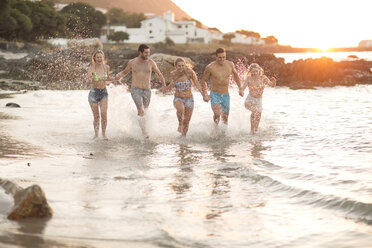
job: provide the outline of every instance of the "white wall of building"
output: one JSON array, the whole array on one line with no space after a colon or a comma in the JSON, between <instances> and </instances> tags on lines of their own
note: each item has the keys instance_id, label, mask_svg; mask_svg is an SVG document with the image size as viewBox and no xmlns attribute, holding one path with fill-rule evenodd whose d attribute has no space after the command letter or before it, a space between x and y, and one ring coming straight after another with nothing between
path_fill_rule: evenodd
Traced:
<instances>
[{"instance_id":1,"label":"white wall of building","mask_svg":"<svg viewBox=\"0 0 372 248\"><path fill-rule=\"evenodd\" d=\"M265 43L266 42L262 39L250 36L246 36L242 34L238 33L233 33L235 36L236 37L231 40L232 43L237 43L253 45L264 45Z\"/></svg>"}]
</instances>

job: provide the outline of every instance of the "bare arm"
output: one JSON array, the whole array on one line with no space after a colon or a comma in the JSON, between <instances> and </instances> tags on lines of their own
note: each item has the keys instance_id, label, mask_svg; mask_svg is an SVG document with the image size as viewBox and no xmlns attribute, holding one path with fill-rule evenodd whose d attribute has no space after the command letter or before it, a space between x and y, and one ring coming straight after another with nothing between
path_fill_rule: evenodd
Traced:
<instances>
[{"instance_id":1,"label":"bare arm","mask_svg":"<svg viewBox=\"0 0 372 248\"><path fill-rule=\"evenodd\" d=\"M171 77L171 81L167 86L163 86L161 90L161 92L165 93L166 92L173 88L174 86L175 81L174 78L174 74L175 73L171 72L170 77Z\"/></svg>"},{"instance_id":2,"label":"bare arm","mask_svg":"<svg viewBox=\"0 0 372 248\"><path fill-rule=\"evenodd\" d=\"M192 78L192 82L193 82L195 86L202 95L203 96L204 96L204 92L202 88L199 83L199 81L196 74L193 70L191 70Z\"/></svg>"},{"instance_id":3,"label":"bare arm","mask_svg":"<svg viewBox=\"0 0 372 248\"><path fill-rule=\"evenodd\" d=\"M264 81L265 85L272 86L270 87L275 87L276 85L276 79L275 77L271 77L271 78L270 80L267 76L263 76L265 77Z\"/></svg>"},{"instance_id":4,"label":"bare arm","mask_svg":"<svg viewBox=\"0 0 372 248\"><path fill-rule=\"evenodd\" d=\"M236 70L235 65L231 62L232 64L232 68L233 66L232 70L233 78L237 85L239 90L239 95L244 96L240 94L242 93L240 91L241 87L241 80Z\"/></svg>"},{"instance_id":5,"label":"bare arm","mask_svg":"<svg viewBox=\"0 0 372 248\"><path fill-rule=\"evenodd\" d=\"M240 90L242 93L243 91L243 95L244 95L244 91L247 86L248 86L250 78L250 76L248 75L245 80L243 85Z\"/></svg>"},{"instance_id":6,"label":"bare arm","mask_svg":"<svg viewBox=\"0 0 372 248\"><path fill-rule=\"evenodd\" d=\"M92 82L93 66L90 66L87 71L85 77L84 77L87 83L91 84Z\"/></svg>"},{"instance_id":7,"label":"bare arm","mask_svg":"<svg viewBox=\"0 0 372 248\"><path fill-rule=\"evenodd\" d=\"M208 102L210 99L207 93L208 88L206 83L208 79L209 79L211 74L210 68L209 64L205 69L202 76L201 82L200 82L202 89L203 100L206 102Z\"/></svg>"},{"instance_id":8,"label":"bare arm","mask_svg":"<svg viewBox=\"0 0 372 248\"><path fill-rule=\"evenodd\" d=\"M211 74L210 68L209 64L205 69L202 76L200 83L203 92L207 92L208 89L206 81L209 79Z\"/></svg>"},{"instance_id":9,"label":"bare arm","mask_svg":"<svg viewBox=\"0 0 372 248\"><path fill-rule=\"evenodd\" d=\"M163 75L158 68L155 62L152 61L152 68L153 70L157 75L161 82L163 87L167 86L166 85L165 80Z\"/></svg>"},{"instance_id":10,"label":"bare arm","mask_svg":"<svg viewBox=\"0 0 372 248\"><path fill-rule=\"evenodd\" d=\"M131 72L132 67L133 63L133 60L130 60L124 70L120 72L116 75L115 79L117 79L117 80L123 77L124 77Z\"/></svg>"}]
</instances>

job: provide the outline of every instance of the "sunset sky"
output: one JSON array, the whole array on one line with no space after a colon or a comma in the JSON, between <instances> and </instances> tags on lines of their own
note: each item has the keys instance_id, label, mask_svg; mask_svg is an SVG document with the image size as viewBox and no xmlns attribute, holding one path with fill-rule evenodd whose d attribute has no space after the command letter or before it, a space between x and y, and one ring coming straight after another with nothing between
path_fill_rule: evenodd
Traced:
<instances>
[{"instance_id":1,"label":"sunset sky","mask_svg":"<svg viewBox=\"0 0 372 248\"><path fill-rule=\"evenodd\" d=\"M350 47L357 46L361 40L372 40L372 0L285 0L184 0L171 0L185 11L193 18L198 20L210 27L216 27L223 32L228 32L240 29L244 29L260 33L262 37L273 35L279 40L279 44L286 45L290 45L294 47L311 47L324 49L335 47Z\"/></svg>"}]
</instances>

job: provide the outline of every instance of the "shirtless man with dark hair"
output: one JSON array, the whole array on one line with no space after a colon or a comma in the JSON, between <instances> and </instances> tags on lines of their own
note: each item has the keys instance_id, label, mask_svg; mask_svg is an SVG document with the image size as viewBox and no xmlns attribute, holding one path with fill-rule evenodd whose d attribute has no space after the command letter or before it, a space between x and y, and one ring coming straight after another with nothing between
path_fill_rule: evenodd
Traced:
<instances>
[{"instance_id":1,"label":"shirtless man with dark hair","mask_svg":"<svg viewBox=\"0 0 372 248\"><path fill-rule=\"evenodd\" d=\"M162 74L154 61L150 59L150 49L146 44L141 44L138 49L138 56L135 58L129 61L125 69L121 72L117 74L116 78L119 79L124 77L132 71L132 79L131 92L132 98L137 107L138 113L138 119L141 130L144 136L148 139L148 135L145 126L145 111L148 107L150 103L151 95L151 75L153 70L156 73L160 80L164 88L165 85L165 80Z\"/></svg>"},{"instance_id":2,"label":"shirtless man with dark hair","mask_svg":"<svg viewBox=\"0 0 372 248\"><path fill-rule=\"evenodd\" d=\"M204 72L201 80L201 84L204 92L207 90L207 80L210 79L211 83L211 87L210 96L208 96L203 100L207 102L211 99L211 106L214 114L213 119L216 124L218 124L220 120L221 115L224 124L228 125L228 118L230 106L230 98L228 90L229 84L230 75L233 75L233 78L237 85L240 91L241 85L241 81L235 67L234 63L230 61L226 60L226 51L222 48L218 48L216 51L216 60L207 65ZM240 92L238 93L242 96Z\"/></svg>"}]
</instances>

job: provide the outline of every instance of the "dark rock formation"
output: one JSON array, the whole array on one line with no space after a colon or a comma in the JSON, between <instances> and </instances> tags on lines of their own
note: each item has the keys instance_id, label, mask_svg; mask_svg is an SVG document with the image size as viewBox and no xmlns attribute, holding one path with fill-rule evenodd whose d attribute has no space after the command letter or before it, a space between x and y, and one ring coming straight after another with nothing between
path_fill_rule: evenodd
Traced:
<instances>
[{"instance_id":1,"label":"dark rock formation","mask_svg":"<svg viewBox=\"0 0 372 248\"><path fill-rule=\"evenodd\" d=\"M21 106L20 105L16 103L10 102L11 103L8 103L4 106L8 107L15 108L20 108Z\"/></svg>"},{"instance_id":2,"label":"dark rock formation","mask_svg":"<svg viewBox=\"0 0 372 248\"><path fill-rule=\"evenodd\" d=\"M11 194L14 198L14 205L11 211L8 216L9 219L15 220L19 220L31 218L49 218L53 215L53 211L49 205L46 198L44 193L40 186L36 185L33 185L25 189L8 180L2 179L0 177L0 185L4 188L6 193Z\"/></svg>"},{"instance_id":3,"label":"dark rock formation","mask_svg":"<svg viewBox=\"0 0 372 248\"><path fill-rule=\"evenodd\" d=\"M295 89L303 88L326 87L341 85L372 84L372 61L358 60L335 62L329 58L298 60L291 63L285 63L283 58L278 58L271 54L254 54L242 52L228 51L227 54L228 59L233 61L239 65L242 73L251 62L259 63L265 71L265 75L277 77L277 86L288 86ZM87 69L91 61L91 56L92 52L83 48L73 48L60 51L55 49L53 52L44 52L40 51L33 53L22 59L16 60L5 60L0 57L0 70L8 72L1 77L6 77L17 80L29 80L33 82L41 82L36 88L52 89L89 89L89 84L84 77ZM206 65L214 60L215 58L213 53L189 53L169 48L158 49L154 48L151 53L167 53L172 55L190 58L193 63L195 71L200 78ZM128 49L114 51L110 50L105 51L106 60L111 69L111 73L115 74L124 69L128 61L137 56L137 51ZM132 78L128 76L122 80L122 83L130 84ZM153 87L159 87L158 79L154 75L153 80ZM169 83L169 77L165 79ZM0 88L2 88L0 81Z\"/></svg>"}]
</instances>

